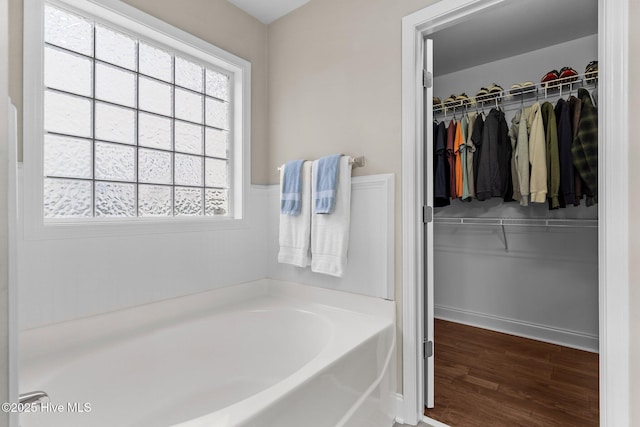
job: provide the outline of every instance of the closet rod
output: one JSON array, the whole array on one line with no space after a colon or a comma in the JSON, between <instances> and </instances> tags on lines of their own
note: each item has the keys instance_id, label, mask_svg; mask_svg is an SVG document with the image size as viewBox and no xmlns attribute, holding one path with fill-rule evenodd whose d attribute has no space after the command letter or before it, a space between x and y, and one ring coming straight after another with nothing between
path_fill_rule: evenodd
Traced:
<instances>
[{"instance_id":1,"label":"closet rod","mask_svg":"<svg viewBox=\"0 0 640 427\"><path fill-rule=\"evenodd\" d=\"M529 219L507 218L479 218L457 217L442 217L438 216L433 218L435 223L454 225L473 225L506 226L529 226L581 228L598 228L598 219L537 219L533 218Z\"/></svg>"},{"instance_id":2,"label":"closet rod","mask_svg":"<svg viewBox=\"0 0 640 427\"><path fill-rule=\"evenodd\" d=\"M434 114L445 114L449 111L455 112L461 110L468 111L468 110L489 107L495 104L500 106L513 105L532 99L541 97L545 99L550 99L559 98L569 93L569 94L581 87L588 88L592 88L597 87L597 74L580 75L556 80L545 83L539 83L540 87L535 85L528 89L519 90L514 92L502 91L478 97L470 97L467 102L462 100L458 101L445 103L433 107Z\"/></svg>"}]
</instances>

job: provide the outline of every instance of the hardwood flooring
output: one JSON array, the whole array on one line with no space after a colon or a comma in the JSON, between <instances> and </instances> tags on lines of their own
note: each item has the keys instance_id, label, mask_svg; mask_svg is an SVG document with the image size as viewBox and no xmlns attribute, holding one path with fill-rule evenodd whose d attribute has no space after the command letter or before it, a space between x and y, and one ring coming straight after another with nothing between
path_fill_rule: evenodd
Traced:
<instances>
[{"instance_id":1,"label":"hardwood flooring","mask_svg":"<svg viewBox=\"0 0 640 427\"><path fill-rule=\"evenodd\" d=\"M598 354L579 350L441 320L435 320L435 408L425 410L425 415L453 427L492 427L535 426L586 427L599 425Z\"/></svg>"}]
</instances>

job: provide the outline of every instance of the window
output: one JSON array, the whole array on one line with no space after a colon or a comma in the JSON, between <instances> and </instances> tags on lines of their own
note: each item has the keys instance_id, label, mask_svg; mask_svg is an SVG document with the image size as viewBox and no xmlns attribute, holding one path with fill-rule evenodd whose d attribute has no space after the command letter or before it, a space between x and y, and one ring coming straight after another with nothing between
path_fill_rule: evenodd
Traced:
<instances>
[{"instance_id":1,"label":"window","mask_svg":"<svg viewBox=\"0 0 640 427\"><path fill-rule=\"evenodd\" d=\"M247 105L249 63L123 4L130 14L117 14L94 3L74 0L60 3L43 3L40 10L43 16L40 43L42 62L40 109L42 113L39 138L40 168L41 193L40 208L43 223L85 219L132 218L216 217L240 218L247 137L245 112ZM131 19L131 15L165 27L160 31ZM177 34L191 43L168 36L167 32ZM27 172L27 147L25 142L25 179ZM25 141L28 127L25 116Z\"/></svg>"}]
</instances>

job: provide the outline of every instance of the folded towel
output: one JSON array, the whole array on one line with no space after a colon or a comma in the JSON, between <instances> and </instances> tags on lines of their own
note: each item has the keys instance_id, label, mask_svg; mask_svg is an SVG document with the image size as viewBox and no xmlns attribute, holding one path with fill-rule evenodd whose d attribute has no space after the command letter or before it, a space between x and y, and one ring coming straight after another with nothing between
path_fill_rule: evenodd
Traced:
<instances>
[{"instance_id":1,"label":"folded towel","mask_svg":"<svg viewBox=\"0 0 640 427\"><path fill-rule=\"evenodd\" d=\"M284 172L281 184L281 213L291 215L299 215L301 210L301 198L302 178L301 171L304 160L295 160L287 162L283 167Z\"/></svg>"},{"instance_id":2,"label":"folded towel","mask_svg":"<svg viewBox=\"0 0 640 427\"><path fill-rule=\"evenodd\" d=\"M347 264L347 253L349 240L351 201L351 166L349 157L345 156L340 159L339 166L339 177L336 190L334 211L329 215L313 213L311 217L311 271L339 277L344 275ZM318 182L315 175L320 172L317 166L318 160L313 164L314 183ZM315 184L312 188L312 198L317 200Z\"/></svg>"},{"instance_id":3,"label":"folded towel","mask_svg":"<svg viewBox=\"0 0 640 427\"><path fill-rule=\"evenodd\" d=\"M319 214L325 214L332 213L334 209L336 197L336 188L339 175L339 170L338 165L342 154L337 154L329 156L323 157L313 163L314 176L315 194L313 198L315 205L314 213Z\"/></svg>"},{"instance_id":4,"label":"folded towel","mask_svg":"<svg viewBox=\"0 0 640 427\"><path fill-rule=\"evenodd\" d=\"M310 257L311 209L311 162L307 161L302 164L301 173L301 183L300 214L295 216L281 213L279 225L279 243L280 247L278 257L279 263L286 263L301 267L306 267L310 261ZM281 181L284 179L285 169L281 169Z\"/></svg>"}]
</instances>

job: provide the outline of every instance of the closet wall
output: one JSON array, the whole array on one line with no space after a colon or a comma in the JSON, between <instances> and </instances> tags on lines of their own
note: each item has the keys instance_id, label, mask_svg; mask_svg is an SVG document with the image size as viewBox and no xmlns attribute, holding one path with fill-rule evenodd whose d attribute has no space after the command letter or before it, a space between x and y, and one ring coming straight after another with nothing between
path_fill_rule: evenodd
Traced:
<instances>
[{"instance_id":1,"label":"closet wall","mask_svg":"<svg viewBox=\"0 0 640 427\"><path fill-rule=\"evenodd\" d=\"M504 235L501 227L493 225L453 225L436 223L434 229L435 295L436 317L594 351L598 349L598 227L561 228L506 226ZM550 70L570 66L582 74L587 63L597 58L597 34L444 75L436 75L434 79L434 94L443 99L450 95L464 92L471 97L481 88L495 82L508 91L512 84L528 80L538 83L543 74ZM548 218L597 218L597 205L587 208L583 199L581 206L549 211L546 203L522 207L516 202L503 203L500 198L482 202L474 200L470 203L453 200L450 206L436 209L435 217ZM506 119L509 125L520 104L505 106ZM535 96L524 96L525 106L535 102ZM557 94L550 95L550 102L555 105L558 98ZM443 120L443 114L436 114L434 118ZM496 104L485 106L486 113ZM450 111L446 119L447 125L452 116ZM506 235L508 251L504 248Z\"/></svg>"},{"instance_id":2,"label":"closet wall","mask_svg":"<svg viewBox=\"0 0 640 427\"><path fill-rule=\"evenodd\" d=\"M541 49L442 75L438 75L438 65L434 64L435 68L434 87L434 94L443 100L451 94L459 94L465 91L468 96L473 97L481 87L485 87L495 82L508 91L512 84L529 80L537 84L546 72L554 69L559 71L563 66L571 66L580 74L584 73L585 67L591 60L597 60L598 46L598 35L594 34L589 36L554 45ZM506 113L509 121L516 107L508 107ZM487 103L487 113L491 104ZM530 99L525 96L525 100Z\"/></svg>"}]
</instances>

